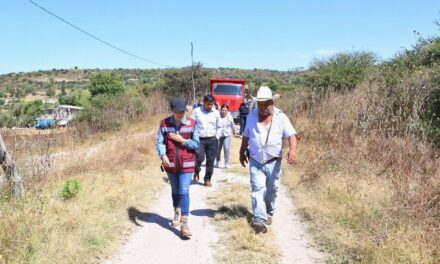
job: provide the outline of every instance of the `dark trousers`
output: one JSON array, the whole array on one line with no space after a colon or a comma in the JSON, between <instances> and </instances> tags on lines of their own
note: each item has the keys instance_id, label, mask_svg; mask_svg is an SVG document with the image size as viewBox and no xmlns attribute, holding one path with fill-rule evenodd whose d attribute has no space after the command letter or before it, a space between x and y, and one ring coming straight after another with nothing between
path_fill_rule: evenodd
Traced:
<instances>
[{"instance_id":1,"label":"dark trousers","mask_svg":"<svg viewBox=\"0 0 440 264\"><path fill-rule=\"evenodd\" d=\"M241 116L240 119L240 133L242 136L245 126L246 126L246 122L247 116Z\"/></svg>"},{"instance_id":2,"label":"dark trousers","mask_svg":"<svg viewBox=\"0 0 440 264\"><path fill-rule=\"evenodd\" d=\"M197 156L197 164L195 172L199 173L201 169L200 168L204 160L206 154L206 171L204 179L208 179L210 180L212 176L214 168L214 162L216 157L218 145L218 141L216 137L214 136L215 137L204 138L200 138L200 143L199 147L196 152Z\"/></svg>"}]
</instances>

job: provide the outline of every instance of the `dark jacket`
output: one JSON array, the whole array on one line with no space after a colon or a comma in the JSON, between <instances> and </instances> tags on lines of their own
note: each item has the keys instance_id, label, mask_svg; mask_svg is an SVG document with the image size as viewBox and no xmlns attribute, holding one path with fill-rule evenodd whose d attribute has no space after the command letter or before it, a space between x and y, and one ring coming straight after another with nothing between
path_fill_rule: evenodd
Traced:
<instances>
[{"instance_id":1,"label":"dark jacket","mask_svg":"<svg viewBox=\"0 0 440 264\"><path fill-rule=\"evenodd\" d=\"M247 103L242 103L239 108L239 111L240 117L246 117L249 113L249 107Z\"/></svg>"}]
</instances>

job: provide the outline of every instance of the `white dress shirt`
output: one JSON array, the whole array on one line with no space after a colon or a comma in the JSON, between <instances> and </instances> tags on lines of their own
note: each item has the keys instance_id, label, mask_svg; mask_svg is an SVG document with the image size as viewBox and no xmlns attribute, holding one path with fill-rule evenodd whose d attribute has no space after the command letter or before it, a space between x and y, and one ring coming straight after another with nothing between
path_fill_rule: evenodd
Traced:
<instances>
[{"instance_id":1,"label":"white dress shirt","mask_svg":"<svg viewBox=\"0 0 440 264\"><path fill-rule=\"evenodd\" d=\"M274 158L282 157L283 139L288 138L293 135L297 134L290 121L286 115L278 108L274 107L274 112L271 125L264 125L258 122L258 109L255 110L248 115L246 123L246 127L243 133L244 136L249 138L249 150L251 158L262 164ZM269 137L267 137L269 131ZM267 139L267 145L266 142L266 137Z\"/></svg>"},{"instance_id":2,"label":"white dress shirt","mask_svg":"<svg viewBox=\"0 0 440 264\"><path fill-rule=\"evenodd\" d=\"M221 127L220 122L220 115L219 111L213 108L212 109L211 111L207 112L203 105L194 109L192 113L191 117L196 120L196 125L199 132L199 138L218 136L218 131Z\"/></svg>"}]
</instances>

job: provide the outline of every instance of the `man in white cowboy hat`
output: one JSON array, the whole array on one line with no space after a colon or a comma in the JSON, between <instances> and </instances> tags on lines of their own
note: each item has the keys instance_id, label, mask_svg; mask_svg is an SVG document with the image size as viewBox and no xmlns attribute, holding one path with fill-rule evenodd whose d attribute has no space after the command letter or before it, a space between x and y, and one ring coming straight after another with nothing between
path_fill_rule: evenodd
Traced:
<instances>
[{"instance_id":1,"label":"man in white cowboy hat","mask_svg":"<svg viewBox=\"0 0 440 264\"><path fill-rule=\"evenodd\" d=\"M249 163L250 169L250 176L252 192L252 202L254 219L252 224L256 233L265 232L267 231L266 225L270 225L275 211L275 202L282 172L281 167L283 139L288 139L290 147L286 157L288 164L296 162L297 134L287 116L279 109L274 106L274 99L279 98L279 95L273 96L269 87L261 86L257 93L257 109L250 113L247 118L246 127L244 131L240 151L240 163L245 167L245 163Z\"/></svg>"}]
</instances>

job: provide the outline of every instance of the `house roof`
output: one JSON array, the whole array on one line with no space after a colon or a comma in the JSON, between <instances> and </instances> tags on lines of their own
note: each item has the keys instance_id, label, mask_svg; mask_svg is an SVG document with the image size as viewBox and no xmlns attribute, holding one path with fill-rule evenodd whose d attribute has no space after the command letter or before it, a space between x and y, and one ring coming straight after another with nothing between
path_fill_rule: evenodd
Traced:
<instances>
[{"instance_id":1,"label":"house roof","mask_svg":"<svg viewBox=\"0 0 440 264\"><path fill-rule=\"evenodd\" d=\"M74 109L78 110L82 110L85 108L76 106L68 105L59 105L58 108Z\"/></svg>"}]
</instances>

